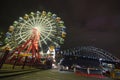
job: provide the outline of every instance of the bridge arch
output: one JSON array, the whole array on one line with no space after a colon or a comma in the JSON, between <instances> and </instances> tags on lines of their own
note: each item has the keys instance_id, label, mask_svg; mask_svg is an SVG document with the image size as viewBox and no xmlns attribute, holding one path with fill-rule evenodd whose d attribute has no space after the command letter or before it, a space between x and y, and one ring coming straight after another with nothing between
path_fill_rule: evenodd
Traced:
<instances>
[{"instance_id":1,"label":"bridge arch","mask_svg":"<svg viewBox=\"0 0 120 80\"><path fill-rule=\"evenodd\" d=\"M101 59L105 61L119 62L120 62L120 59L116 57L109 52L100 48L95 47L91 46L80 46L82 47L77 47L69 49L62 51L62 55L69 56L79 56L89 58L97 59Z\"/></svg>"}]
</instances>

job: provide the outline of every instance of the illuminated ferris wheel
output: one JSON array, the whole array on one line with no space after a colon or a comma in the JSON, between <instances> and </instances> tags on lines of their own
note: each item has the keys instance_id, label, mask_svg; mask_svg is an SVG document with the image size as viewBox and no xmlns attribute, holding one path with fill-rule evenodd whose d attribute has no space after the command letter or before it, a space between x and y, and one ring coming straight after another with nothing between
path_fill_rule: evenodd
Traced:
<instances>
[{"instance_id":1,"label":"illuminated ferris wheel","mask_svg":"<svg viewBox=\"0 0 120 80\"><path fill-rule=\"evenodd\" d=\"M40 52L41 51L48 48L48 47L52 46L57 47L61 45L59 44L63 44L64 40L65 35L66 37L66 31L65 33L66 26L65 28L64 23L59 16L58 18L56 14L52 14L51 12L42 11L42 12L37 11L36 13L32 12L29 14L25 14L25 16L23 17L19 17L19 18L16 22L15 20L13 24L14 28L14 31L12 33L11 40L10 38L9 45L10 45L12 49L14 49L19 46L25 43L27 44L28 43L30 44L29 40L30 42L30 40L34 41L31 43L34 43L34 47L39 48L40 48Z\"/></svg>"}]
</instances>

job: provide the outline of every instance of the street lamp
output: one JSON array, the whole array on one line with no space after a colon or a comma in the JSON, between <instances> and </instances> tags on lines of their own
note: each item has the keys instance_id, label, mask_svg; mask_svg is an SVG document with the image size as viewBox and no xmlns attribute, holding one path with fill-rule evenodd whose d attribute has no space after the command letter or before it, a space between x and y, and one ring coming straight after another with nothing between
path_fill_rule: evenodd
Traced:
<instances>
[{"instance_id":1,"label":"street lamp","mask_svg":"<svg viewBox=\"0 0 120 80\"><path fill-rule=\"evenodd\" d=\"M100 66L102 65L102 58L99 58Z\"/></svg>"}]
</instances>

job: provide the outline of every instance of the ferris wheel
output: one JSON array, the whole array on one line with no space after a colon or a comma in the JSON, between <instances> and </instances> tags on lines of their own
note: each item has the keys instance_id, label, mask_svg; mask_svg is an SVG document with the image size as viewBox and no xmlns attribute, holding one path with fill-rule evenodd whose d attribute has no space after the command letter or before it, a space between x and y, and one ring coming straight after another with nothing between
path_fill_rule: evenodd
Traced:
<instances>
[{"instance_id":1,"label":"ferris wheel","mask_svg":"<svg viewBox=\"0 0 120 80\"><path fill-rule=\"evenodd\" d=\"M25 44L23 43L27 43L29 47L30 42L28 41L31 40L32 40L35 45L33 45L37 47L35 48L40 48L40 51L44 51L44 49L46 49L51 46L57 47L64 43L64 39L66 35L65 29L67 28L64 26L64 22L62 21L60 17L59 18L56 14L52 14L51 12L42 11L42 12L37 11L36 13L32 12L29 14L25 14L24 17L19 17L19 19L13 23L14 29L11 35L11 40L10 38L9 45L10 45L12 49L14 49L19 46Z\"/></svg>"}]
</instances>

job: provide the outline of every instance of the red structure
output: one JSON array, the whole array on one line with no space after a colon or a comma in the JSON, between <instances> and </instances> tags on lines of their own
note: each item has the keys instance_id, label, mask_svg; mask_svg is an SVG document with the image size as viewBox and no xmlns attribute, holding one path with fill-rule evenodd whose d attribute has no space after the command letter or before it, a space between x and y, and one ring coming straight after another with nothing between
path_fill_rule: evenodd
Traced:
<instances>
[{"instance_id":1,"label":"red structure","mask_svg":"<svg viewBox=\"0 0 120 80\"><path fill-rule=\"evenodd\" d=\"M40 57L41 57L39 52L38 43L38 42L40 38L40 33L36 27L35 27L33 28L32 29L32 33L31 38L24 43L14 50L14 52L10 55L11 59L8 61L10 62L14 61L13 69L14 68L17 62L24 64L22 65L25 66L25 64L28 58L30 59L31 55L32 57L30 61L30 63L34 64L34 63L38 62L36 63L40 63ZM26 58L23 60L21 59Z\"/></svg>"}]
</instances>

